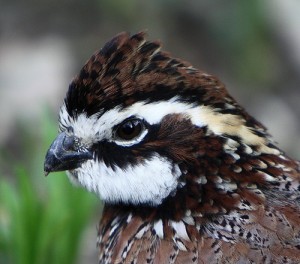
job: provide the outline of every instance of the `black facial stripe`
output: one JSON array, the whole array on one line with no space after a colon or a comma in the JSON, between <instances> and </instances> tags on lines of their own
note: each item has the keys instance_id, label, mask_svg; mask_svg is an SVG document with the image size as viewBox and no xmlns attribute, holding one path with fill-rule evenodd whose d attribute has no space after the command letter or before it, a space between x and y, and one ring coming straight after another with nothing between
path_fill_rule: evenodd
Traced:
<instances>
[{"instance_id":1,"label":"black facial stripe","mask_svg":"<svg viewBox=\"0 0 300 264\"><path fill-rule=\"evenodd\" d=\"M148 150L138 151L139 146L135 145L130 147L126 147L120 146L113 142L101 141L100 143L93 145L93 149L96 154L97 159L104 162L107 167L113 168L116 166L122 169L126 169L127 166L134 166L144 161L149 159L157 153L152 150ZM138 154L137 156L136 151Z\"/></svg>"},{"instance_id":2,"label":"black facial stripe","mask_svg":"<svg viewBox=\"0 0 300 264\"><path fill-rule=\"evenodd\" d=\"M148 132L145 136L142 141L129 147L125 146L121 146L114 142L102 141L98 143L93 146L93 150L96 154L97 159L102 160L108 166L113 168L117 166L122 169L125 169L129 165L136 165L145 160L151 159L152 156L158 154L164 157L170 158L167 153L163 151L159 148L145 148L144 145L149 142L154 141L160 128L160 124L151 125L144 121Z\"/></svg>"}]
</instances>

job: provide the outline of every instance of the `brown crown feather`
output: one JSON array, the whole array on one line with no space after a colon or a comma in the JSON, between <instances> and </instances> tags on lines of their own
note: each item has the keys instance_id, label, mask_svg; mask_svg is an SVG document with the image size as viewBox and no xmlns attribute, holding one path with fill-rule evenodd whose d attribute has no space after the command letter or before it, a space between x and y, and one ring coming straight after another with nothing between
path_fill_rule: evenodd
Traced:
<instances>
[{"instance_id":1,"label":"brown crown feather","mask_svg":"<svg viewBox=\"0 0 300 264\"><path fill-rule=\"evenodd\" d=\"M144 32L141 32L130 37L127 33L121 33L108 42L105 46L91 57L71 83L66 99L68 110L70 115L77 111L79 112L84 110L89 115L96 113L101 109L109 109L111 105L121 105L125 107L132 104L137 101L157 101L169 99L177 95L190 102L196 102L211 105L225 109L224 104L229 103L241 110L237 103L232 99L221 82L215 77L192 67L189 63L182 60L173 58L169 53L160 50L161 46L159 42L154 42L146 41ZM246 112L244 114L249 117Z\"/></svg>"}]
</instances>

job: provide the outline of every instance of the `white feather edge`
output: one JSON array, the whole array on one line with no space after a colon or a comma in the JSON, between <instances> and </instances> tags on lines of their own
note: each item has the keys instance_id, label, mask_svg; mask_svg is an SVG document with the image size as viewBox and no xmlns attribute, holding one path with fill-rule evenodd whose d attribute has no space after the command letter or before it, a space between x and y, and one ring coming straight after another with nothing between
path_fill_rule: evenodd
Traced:
<instances>
[{"instance_id":1,"label":"white feather edge","mask_svg":"<svg viewBox=\"0 0 300 264\"><path fill-rule=\"evenodd\" d=\"M153 227L157 235L160 239L163 239L164 237L163 224L162 220L157 220L154 224L154 226Z\"/></svg>"}]
</instances>

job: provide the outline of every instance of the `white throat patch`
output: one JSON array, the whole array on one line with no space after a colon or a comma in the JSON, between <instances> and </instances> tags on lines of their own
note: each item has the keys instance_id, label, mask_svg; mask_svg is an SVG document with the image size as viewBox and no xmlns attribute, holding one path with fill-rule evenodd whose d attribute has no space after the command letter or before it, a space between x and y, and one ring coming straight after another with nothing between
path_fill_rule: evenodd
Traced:
<instances>
[{"instance_id":1,"label":"white throat patch","mask_svg":"<svg viewBox=\"0 0 300 264\"><path fill-rule=\"evenodd\" d=\"M116 166L114 169L106 166L104 162L95 160L89 160L81 165L81 167L73 171L69 171L68 174L71 180L76 182L90 191L94 192L100 196L104 201L114 203L121 202L129 204L146 204L157 205L161 204L162 200L168 196L172 191L176 190L178 182L177 181L181 174L179 167L166 158L162 157L157 154L143 163L134 166L130 165L126 168L124 170Z\"/></svg>"}]
</instances>

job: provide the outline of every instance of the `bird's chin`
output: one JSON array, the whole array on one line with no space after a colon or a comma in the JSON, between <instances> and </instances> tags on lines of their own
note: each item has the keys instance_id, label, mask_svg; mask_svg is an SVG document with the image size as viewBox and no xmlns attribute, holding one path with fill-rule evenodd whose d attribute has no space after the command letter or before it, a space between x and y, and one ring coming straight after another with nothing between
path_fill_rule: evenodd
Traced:
<instances>
[{"instance_id":1,"label":"bird's chin","mask_svg":"<svg viewBox=\"0 0 300 264\"><path fill-rule=\"evenodd\" d=\"M81 185L78 179L78 172L75 168L74 170L70 170L66 171L66 173L71 183L76 186L81 186Z\"/></svg>"}]
</instances>

